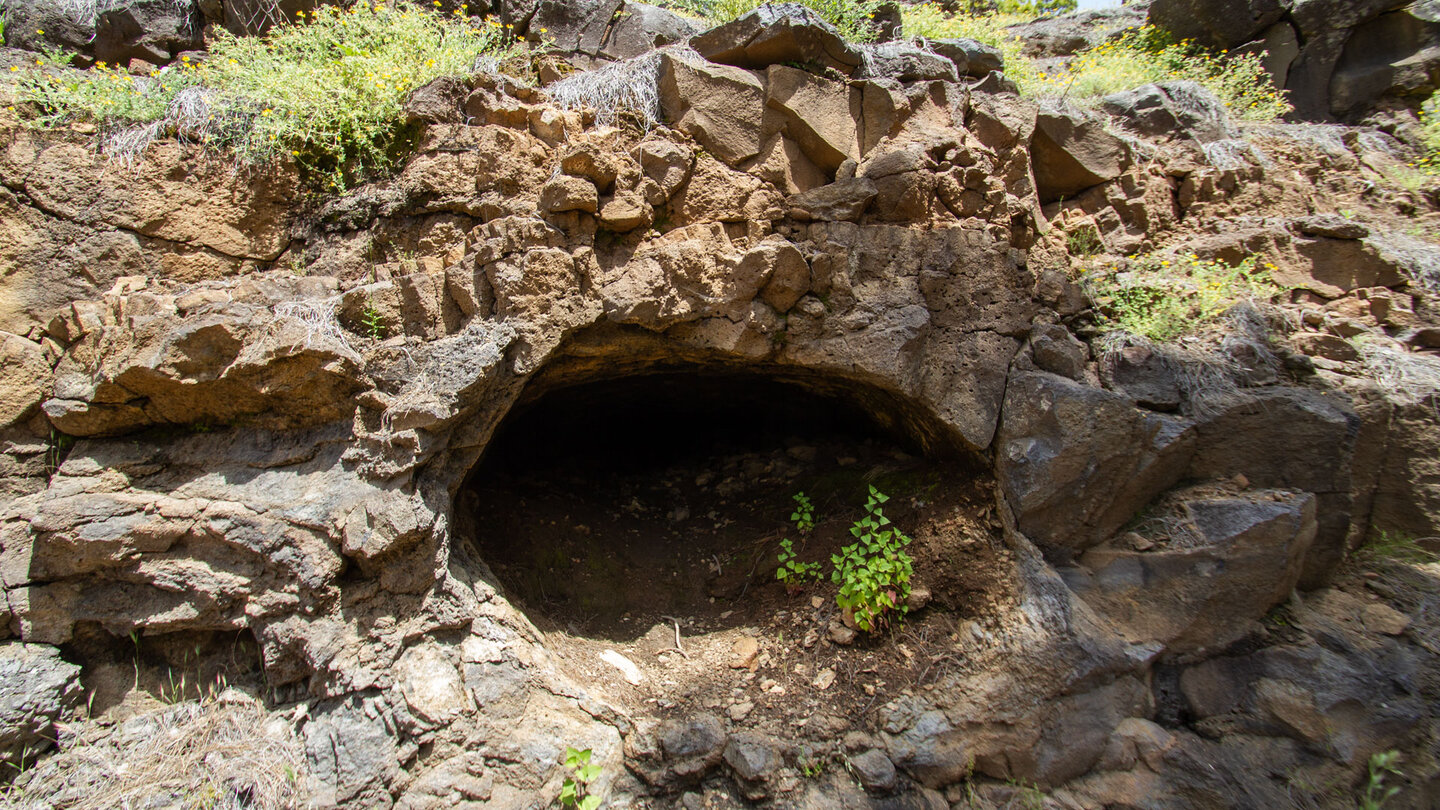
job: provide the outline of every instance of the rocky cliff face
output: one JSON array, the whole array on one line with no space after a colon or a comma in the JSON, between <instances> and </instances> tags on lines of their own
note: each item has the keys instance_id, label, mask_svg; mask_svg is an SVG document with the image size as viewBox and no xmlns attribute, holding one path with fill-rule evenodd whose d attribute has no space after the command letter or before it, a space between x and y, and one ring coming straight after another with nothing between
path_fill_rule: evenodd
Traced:
<instances>
[{"instance_id":1,"label":"rocky cliff face","mask_svg":"<svg viewBox=\"0 0 1440 810\"><path fill-rule=\"evenodd\" d=\"M1323 0L1156 0L1149 4L1149 17L1155 24L1215 48L1235 48L1258 53L1264 50L1266 65L1279 87L1286 88L1299 116L1306 120L1356 120L1390 102L1414 105L1434 92L1436 59L1440 54L1440 11L1433 3L1398 0L1327 1Z\"/></svg>"},{"instance_id":2,"label":"rocky cliff face","mask_svg":"<svg viewBox=\"0 0 1440 810\"><path fill-rule=\"evenodd\" d=\"M9 143L0 159L0 395L6 504L0 510L7 656L58 647L97 679L130 644L237 638L304 748L306 797L322 806L544 806L559 793L565 747L592 749L611 801L660 806L703 794L818 806L867 800L940 807L972 790L1003 803L1016 783L1044 787L1061 806L1281 806L1293 792L1268 773L1348 780L1374 752L1406 747L1422 782L1434 716L1434 620L1406 623L1434 598L1434 571L1392 584L1386 603L1357 598L1341 558L1380 529L1433 536L1440 509L1433 374L1437 247L1404 231L1409 216L1434 221L1435 197L1386 180L1401 147L1376 132L1295 125L1218 133L1197 119L1152 138L1116 135L1090 113L1004 94L1002 81L930 50L855 51L805 12L765 10L652 57L661 124L623 125L497 74L437 82L415 93L408 109L424 136L398 176L337 198L306 198L293 166L237 173L194 146L162 142L131 169L107 163L83 133L34 133L5 118ZM458 505L461 488L512 409L588 385L663 372L700 379L731 373L778 381L857 411L985 493L958 513L984 527L988 599L941 642L913 688L878 686L864 711L795 726L670 695L650 705L564 656L509 599L483 556L486 517ZM1205 257L1260 256L1291 289L1287 320L1184 353L1151 345L1103 345L1088 327L1067 235L1085 230L1115 254L1172 246ZM964 600L944 588L960 563L939 555L916 575L935 584L936 612ZM818 642L831 676L862 666L841 630ZM47 688L71 698L74 674L46 669ZM851 769L811 779L807 763L834 757ZM26 715L43 726L63 708L59 699ZM760 676L799 662L766 657Z\"/></svg>"}]
</instances>

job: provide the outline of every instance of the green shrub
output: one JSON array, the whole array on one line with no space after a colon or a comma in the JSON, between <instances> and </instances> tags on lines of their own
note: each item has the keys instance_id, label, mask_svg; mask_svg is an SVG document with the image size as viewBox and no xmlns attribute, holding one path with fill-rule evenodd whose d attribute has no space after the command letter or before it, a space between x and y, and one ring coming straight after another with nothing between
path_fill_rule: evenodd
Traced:
<instances>
[{"instance_id":1,"label":"green shrub","mask_svg":"<svg viewBox=\"0 0 1440 810\"><path fill-rule=\"evenodd\" d=\"M1023 41L1007 27L1028 21L1035 14L950 15L932 3L907 7L903 13L906 34L931 38L970 38L999 49L1005 60L1005 72L1026 96L1062 96L1082 102L1150 83L1184 80L1194 80L1214 93L1236 116L1247 120L1274 121L1293 109L1265 72L1259 55L1209 51L1191 41L1177 41L1166 31L1149 25L1132 28L1098 46L1081 51L1061 70L1045 73L1023 51ZM1440 145L1440 127L1435 140Z\"/></svg>"},{"instance_id":2,"label":"green shrub","mask_svg":"<svg viewBox=\"0 0 1440 810\"><path fill-rule=\"evenodd\" d=\"M27 71L21 82L22 113L36 126L51 127L81 121L97 124L110 136L105 147L122 158L134 158L155 138L173 135L229 150L245 163L260 163L287 156L334 188L389 168L411 144L401 107L411 91L441 76L470 74L479 56L501 54L513 42L499 23L431 13L417 7L359 3L349 9L325 6L290 24L280 24L263 37L237 37L220 30L204 62L186 60L140 78L102 62L83 74L55 70L57 59Z\"/></svg>"},{"instance_id":3,"label":"green shrub","mask_svg":"<svg viewBox=\"0 0 1440 810\"><path fill-rule=\"evenodd\" d=\"M1078 5L1077 0L999 0L997 7L998 12L1002 14L1017 14L1035 17L1059 15L1075 11Z\"/></svg>"},{"instance_id":4,"label":"green shrub","mask_svg":"<svg viewBox=\"0 0 1440 810\"><path fill-rule=\"evenodd\" d=\"M840 585L836 604L851 615L856 627L869 633L878 633L893 623L897 623L906 611L905 602L910 595L913 560L905 550L912 540L891 526L891 522L883 513L882 504L890 499L871 485L866 506L866 515L856 522L850 530L857 542L844 547L831 558L834 568L831 580Z\"/></svg>"},{"instance_id":5,"label":"green shrub","mask_svg":"<svg viewBox=\"0 0 1440 810\"><path fill-rule=\"evenodd\" d=\"M1420 126L1423 151L1420 159L1412 166L1429 177L1440 173L1440 99L1433 95L1423 103L1417 113Z\"/></svg>"},{"instance_id":6,"label":"green shrub","mask_svg":"<svg viewBox=\"0 0 1440 810\"><path fill-rule=\"evenodd\" d=\"M873 41L877 34L872 22L872 17L881 5L881 0L796 0L814 11L837 28L846 40L857 42ZM767 0L714 0L705 10L707 16L717 24L735 19L764 4Z\"/></svg>"},{"instance_id":7,"label":"green shrub","mask_svg":"<svg viewBox=\"0 0 1440 810\"><path fill-rule=\"evenodd\" d=\"M1367 779L1364 789L1359 798L1358 810L1381 810L1389 800L1400 792L1400 788L1386 785L1387 779L1391 776L1405 776L1398 768L1400 754L1396 749L1372 754L1367 763Z\"/></svg>"},{"instance_id":8,"label":"green shrub","mask_svg":"<svg viewBox=\"0 0 1440 810\"><path fill-rule=\"evenodd\" d=\"M1081 282L1102 315L1102 328L1120 330L1161 342L1171 341L1211 323L1242 301L1267 300L1284 290L1268 276L1274 265L1259 266L1253 256L1233 265L1217 260L1203 260L1192 254L1172 257L1146 255L1130 260L1127 267L1117 266L1088 268L1082 272Z\"/></svg>"},{"instance_id":9,"label":"green shrub","mask_svg":"<svg viewBox=\"0 0 1440 810\"><path fill-rule=\"evenodd\" d=\"M1081 52L1062 71L1041 75L1041 81L1033 90L1038 95L1065 95L1075 99L1095 98L1131 89L1142 84L1191 79L1209 89L1238 117L1249 120L1274 121L1293 110L1282 92L1275 88L1258 55L1209 51L1190 40L1178 41L1163 29L1146 25L1130 29L1104 43Z\"/></svg>"}]
</instances>

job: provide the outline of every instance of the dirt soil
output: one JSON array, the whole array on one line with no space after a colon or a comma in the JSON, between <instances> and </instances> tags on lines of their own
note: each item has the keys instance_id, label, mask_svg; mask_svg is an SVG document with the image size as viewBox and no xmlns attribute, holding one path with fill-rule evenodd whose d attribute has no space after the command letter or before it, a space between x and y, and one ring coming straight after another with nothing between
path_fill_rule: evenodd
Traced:
<instances>
[{"instance_id":1,"label":"dirt soil","mask_svg":"<svg viewBox=\"0 0 1440 810\"><path fill-rule=\"evenodd\" d=\"M992 514L994 499L989 477L961 477L883 440L834 434L804 437L755 436L753 441L721 441L675 453L657 463L617 467L612 458L571 456L518 469L482 470L462 500L486 520L476 531L479 551L508 595L546 635L546 647L572 675L635 715L721 710L737 723L833 726L809 731L826 734L856 726L861 715L903 690L934 682L954 660L955 640L968 621L982 625L1013 599L1012 563ZM829 632L844 636L829 556L853 539L848 529L861 516L870 484L891 496L884 513L912 539L916 591L930 591L930 602L884 634L837 645ZM800 590L788 589L775 578L780 541L788 536L801 560L820 563L825 578ZM789 519L800 491L813 502L815 528L803 536ZM635 665L630 677L603 658L615 652Z\"/></svg>"}]
</instances>

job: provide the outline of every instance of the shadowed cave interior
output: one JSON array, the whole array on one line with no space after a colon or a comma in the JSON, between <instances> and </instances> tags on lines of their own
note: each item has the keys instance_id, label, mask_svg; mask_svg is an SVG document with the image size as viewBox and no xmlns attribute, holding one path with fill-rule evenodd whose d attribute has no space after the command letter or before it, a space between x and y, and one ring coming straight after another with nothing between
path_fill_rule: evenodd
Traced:
<instances>
[{"instance_id":1,"label":"shadowed cave interior","mask_svg":"<svg viewBox=\"0 0 1440 810\"><path fill-rule=\"evenodd\" d=\"M821 562L827 581L810 586L811 594L827 592L830 554L852 539L849 531L872 484L892 497L885 510L906 532L915 533L941 502L971 512L985 497L976 488L978 464L945 440L946 431L917 406L892 393L847 379L684 368L527 392L503 422L458 496L457 524L461 537L469 537L505 592L542 630L629 642L666 617L683 617L694 627L718 629L762 622L795 598L775 582L776 557L782 538L790 538L802 560ZM789 519L801 491L813 504L816 529L803 537Z\"/></svg>"}]
</instances>

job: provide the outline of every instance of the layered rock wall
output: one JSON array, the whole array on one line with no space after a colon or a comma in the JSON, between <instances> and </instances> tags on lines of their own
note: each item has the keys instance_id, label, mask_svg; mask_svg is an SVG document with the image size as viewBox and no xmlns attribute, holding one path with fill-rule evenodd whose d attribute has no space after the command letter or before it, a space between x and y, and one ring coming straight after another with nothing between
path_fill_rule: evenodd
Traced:
<instances>
[{"instance_id":1,"label":"layered rock wall","mask_svg":"<svg viewBox=\"0 0 1440 810\"><path fill-rule=\"evenodd\" d=\"M1118 254L1180 241L1213 256L1240 249L1275 261L1326 324L1419 343L1433 326L1433 247L1388 251L1340 224L1305 219L1329 189L1326 163L1374 161L1381 150L1353 139L1334 150L1305 131L1270 131L1248 145L1208 135L1139 141L1111 133L1090 113L975 87L954 59L896 49L887 74L837 48L834 33L798 11L780 20L749 18L659 55L660 126L600 126L594 110L557 108L539 91L497 74L442 80L415 93L409 112L424 128L419 147L394 179L303 207L294 166L234 173L196 147L162 143L131 170L104 162L81 136L16 131L0 162L5 485L11 497L0 513L7 637L79 650L99 635L248 632L258 641L265 678L278 695L313 701L302 731L319 804L438 807L463 783L470 798L514 807L558 792L564 747L590 747L621 793L668 795L725 766L745 783L744 728L709 716L685 721L622 714L550 658L541 635L504 597L456 520L455 493L515 401L571 385L667 368L748 370L849 397L926 448L992 474L1013 592L993 621L956 632L963 655L923 694L881 695L871 747L917 791L952 788L973 773L1111 795L1156 750L1186 751L1187 762L1223 762L1255 738L1226 747L1156 725L1177 698L1162 681L1173 673L1195 717L1280 717L1315 645L1249 660L1232 646L1296 589L1325 585L1347 548L1380 522L1434 531L1433 415L1361 380L1354 366L1266 342L1225 344L1232 368L1198 388L1180 361L1140 345L1103 353L1071 334L1088 302L1068 271L1065 232L1084 226ZM1360 716L1331 728L1293 727L1273 738L1342 750L1347 766L1398 741L1422 719ZM1178 795L1203 772L1154 760L1144 773ZM1225 704L1214 685L1258 665L1269 679L1238 682ZM1344 656L1327 664L1336 703L1349 699L1338 674L1359 665ZM1408 707L1415 690L1365 681ZM1421 654L1386 638L1386 649L1409 662Z\"/></svg>"}]
</instances>

